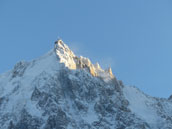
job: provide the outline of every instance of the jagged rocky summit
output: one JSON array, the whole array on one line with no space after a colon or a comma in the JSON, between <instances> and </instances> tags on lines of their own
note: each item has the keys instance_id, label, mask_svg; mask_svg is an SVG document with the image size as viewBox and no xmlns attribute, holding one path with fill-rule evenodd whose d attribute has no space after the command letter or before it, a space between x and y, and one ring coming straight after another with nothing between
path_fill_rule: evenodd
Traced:
<instances>
[{"instance_id":1,"label":"jagged rocky summit","mask_svg":"<svg viewBox=\"0 0 172 129\"><path fill-rule=\"evenodd\" d=\"M58 40L55 44L54 49L53 49L45 55L39 58L29 62L22 61L16 64L13 69L1 75L0 76L0 129L172 129L172 105L171 96L169 99L152 97L145 94L135 87L124 86L122 81L118 81L112 73L111 68L103 70L98 63L93 65L88 58L82 57L77 57L62 40Z\"/></svg>"},{"instance_id":2,"label":"jagged rocky summit","mask_svg":"<svg viewBox=\"0 0 172 129\"><path fill-rule=\"evenodd\" d=\"M56 55L57 53L57 58L59 58L60 63L62 63L69 69L73 70L80 69L84 69L88 71L92 76L98 76L103 78L101 79L105 79L105 76L107 79L111 79L115 77L113 76L111 68L108 69L104 71L97 62L95 65L91 63L91 62L88 58L82 57L83 56L78 57L72 52L66 44L64 44L62 40L57 40L59 41L55 42L55 46L54 48Z\"/></svg>"}]
</instances>

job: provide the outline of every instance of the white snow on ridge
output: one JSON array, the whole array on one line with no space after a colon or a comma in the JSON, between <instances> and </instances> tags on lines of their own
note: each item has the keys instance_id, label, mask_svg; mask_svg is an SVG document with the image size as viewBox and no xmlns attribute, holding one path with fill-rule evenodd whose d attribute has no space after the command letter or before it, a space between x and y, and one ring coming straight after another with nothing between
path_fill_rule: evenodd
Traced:
<instances>
[{"instance_id":1,"label":"white snow on ridge","mask_svg":"<svg viewBox=\"0 0 172 129\"><path fill-rule=\"evenodd\" d=\"M30 66L26 72L25 74L27 75L31 74L35 74L34 75L36 74L39 75L42 71L43 70L48 73L54 72L55 71L59 69L59 60L58 62L57 57L53 49L52 50L48 52L48 53L41 57L36 60L32 61Z\"/></svg>"},{"instance_id":2,"label":"white snow on ridge","mask_svg":"<svg viewBox=\"0 0 172 129\"><path fill-rule=\"evenodd\" d=\"M0 97L3 96L9 96L10 101L7 102L4 110L3 110L0 112L4 114L8 112L13 112L16 114L20 114L23 107L26 107L29 112L34 116L36 116L40 117L41 115L42 114L38 111L40 110L36 110L35 104L30 102L32 101L29 99L31 98L31 94L34 88L32 85L32 83L36 76L38 76L43 72L45 72L51 75L58 71L59 69L59 63L57 57L57 56L54 51L55 50L51 50L50 52L39 58L28 63L28 65L25 71L24 72L24 76L12 78L12 75L13 71L8 72L2 75L1 74L0 83ZM10 94L15 90L17 90L19 91L14 94ZM34 108L34 112L33 110Z\"/></svg>"},{"instance_id":3,"label":"white snow on ridge","mask_svg":"<svg viewBox=\"0 0 172 129\"><path fill-rule=\"evenodd\" d=\"M157 126L158 118L159 118L155 110L152 106L152 105L156 103L155 102L153 98L151 97L149 97L144 94L137 89L138 88L133 87L125 86L123 90L124 95L125 97L129 102L129 107L131 111L144 120L151 125L155 126L156 124Z\"/></svg>"}]
</instances>

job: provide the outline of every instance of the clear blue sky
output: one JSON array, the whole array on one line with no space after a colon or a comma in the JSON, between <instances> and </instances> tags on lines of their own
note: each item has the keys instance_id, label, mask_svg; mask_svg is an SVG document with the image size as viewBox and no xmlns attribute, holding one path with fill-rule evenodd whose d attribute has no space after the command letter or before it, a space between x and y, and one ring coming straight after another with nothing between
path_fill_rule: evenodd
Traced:
<instances>
[{"instance_id":1,"label":"clear blue sky","mask_svg":"<svg viewBox=\"0 0 172 129\"><path fill-rule=\"evenodd\" d=\"M153 96L166 97L172 94L172 25L172 0L84 0L35 0L0 0L0 74L12 68L19 60L30 60L39 57L51 49L55 40L56 40L59 35L76 53L90 58L94 62L98 61L103 67L112 66L113 72L118 79L123 80L124 84L129 85L135 85L146 93Z\"/></svg>"}]
</instances>

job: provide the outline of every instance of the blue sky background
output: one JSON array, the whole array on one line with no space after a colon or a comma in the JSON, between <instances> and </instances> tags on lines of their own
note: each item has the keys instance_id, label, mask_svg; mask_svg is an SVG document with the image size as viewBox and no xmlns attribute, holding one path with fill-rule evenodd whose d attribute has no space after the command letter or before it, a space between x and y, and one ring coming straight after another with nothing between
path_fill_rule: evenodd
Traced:
<instances>
[{"instance_id":1,"label":"blue sky background","mask_svg":"<svg viewBox=\"0 0 172 129\"><path fill-rule=\"evenodd\" d=\"M135 85L149 95L161 97L167 97L172 94L172 61L171 57L172 53L172 0L85 0L87 1L79 0L26 0L0 0L0 74L12 68L19 60L30 60L39 57L51 49L55 40L59 36L73 49L75 53L88 57L94 62L98 61L103 67L111 66L116 77L121 80L127 85Z\"/></svg>"}]
</instances>

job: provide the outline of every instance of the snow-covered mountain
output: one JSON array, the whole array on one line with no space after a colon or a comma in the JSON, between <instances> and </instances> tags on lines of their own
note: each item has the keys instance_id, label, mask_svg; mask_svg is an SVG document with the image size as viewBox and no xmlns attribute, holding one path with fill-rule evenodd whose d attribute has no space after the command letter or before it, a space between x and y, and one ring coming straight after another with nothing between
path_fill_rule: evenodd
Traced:
<instances>
[{"instance_id":1,"label":"snow-covered mountain","mask_svg":"<svg viewBox=\"0 0 172 129\"><path fill-rule=\"evenodd\" d=\"M111 68L103 70L98 63L93 65L88 58L82 57L78 57L64 44L62 40L57 40L53 49L43 56L30 62L23 61L16 64L12 70L0 75L0 129L172 129L172 96L167 99L155 98L145 94L135 87L124 86L122 81L118 81L112 73Z\"/></svg>"}]
</instances>

